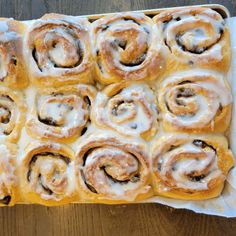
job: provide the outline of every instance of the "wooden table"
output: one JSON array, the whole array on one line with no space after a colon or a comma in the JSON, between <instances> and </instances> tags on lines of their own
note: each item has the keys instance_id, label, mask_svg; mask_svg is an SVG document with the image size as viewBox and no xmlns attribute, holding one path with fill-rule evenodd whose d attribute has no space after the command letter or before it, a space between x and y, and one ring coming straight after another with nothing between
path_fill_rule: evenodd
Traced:
<instances>
[{"instance_id":1,"label":"wooden table","mask_svg":"<svg viewBox=\"0 0 236 236\"><path fill-rule=\"evenodd\" d=\"M118 205L114 206L102 205L72 205L52 208L32 205L26 206L21 205L10 208L0 208L0 236L13 235L20 235L24 236L31 235L41 235L45 236L50 235L87 235L91 236L98 235L120 235L124 236L141 235L195 235L199 236L206 235L236 235L236 219L228 219L197 214L190 211L182 210L175 210L156 204L134 204L130 205ZM37 18L47 12L55 12L75 15L122 11L184 5L214 3L221 3L230 9L232 15L236 15L236 0L193 1L175 0L166 1L156 0L68 0L64 1L58 0L0 0L0 16L13 17L17 19L28 19Z\"/></svg>"}]
</instances>

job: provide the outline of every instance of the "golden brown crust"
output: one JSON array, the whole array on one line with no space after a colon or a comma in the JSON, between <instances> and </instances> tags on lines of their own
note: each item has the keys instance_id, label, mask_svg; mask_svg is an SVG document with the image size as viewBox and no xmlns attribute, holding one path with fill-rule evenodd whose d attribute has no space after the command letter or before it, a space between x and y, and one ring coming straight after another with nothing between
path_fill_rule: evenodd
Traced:
<instances>
[{"instance_id":1,"label":"golden brown crust","mask_svg":"<svg viewBox=\"0 0 236 236\"><path fill-rule=\"evenodd\" d=\"M28 84L28 78L26 70L25 62L22 53L23 41L22 37L25 31L24 24L21 23L12 19L0 18L0 58L0 85L8 86L12 88L21 88L19 89L25 88Z\"/></svg>"},{"instance_id":2,"label":"golden brown crust","mask_svg":"<svg viewBox=\"0 0 236 236\"><path fill-rule=\"evenodd\" d=\"M230 48L230 37L229 30L220 14L213 10L201 7L187 7L183 8L170 10L165 11L154 17L154 22L157 26L160 34L162 37L162 42L165 48L166 54L166 61L167 67L164 75L174 72L198 67L215 70L221 72L227 72L230 66L230 59L231 55Z\"/></svg>"},{"instance_id":3,"label":"golden brown crust","mask_svg":"<svg viewBox=\"0 0 236 236\"><path fill-rule=\"evenodd\" d=\"M13 90L6 87L0 87L0 107L1 111L0 116L0 134L3 139L8 141L11 142L16 142L19 138L21 133L21 129L22 129L24 125L27 108L26 109L25 101L21 92L17 91L13 91Z\"/></svg>"},{"instance_id":4,"label":"golden brown crust","mask_svg":"<svg viewBox=\"0 0 236 236\"><path fill-rule=\"evenodd\" d=\"M72 142L76 139L81 135L83 135L83 133L89 124L90 120L90 111L91 107L94 103L95 98L96 94L96 90L93 86L81 84L77 85L67 86L55 89L51 88L45 89L41 89L35 98L34 106L32 110L30 119L26 122L26 128L30 136L41 139L46 140L54 140L64 142Z\"/></svg>"},{"instance_id":5,"label":"golden brown crust","mask_svg":"<svg viewBox=\"0 0 236 236\"><path fill-rule=\"evenodd\" d=\"M25 150L25 154L22 160L22 162L19 168L20 172L21 190L22 199L26 202L35 203L50 206L66 204L72 202L78 200L76 192L75 194L73 164L74 166L74 154L72 150L68 147L64 145L58 143L48 142L35 142L28 145Z\"/></svg>"},{"instance_id":6,"label":"golden brown crust","mask_svg":"<svg viewBox=\"0 0 236 236\"><path fill-rule=\"evenodd\" d=\"M26 43L25 47L26 51L25 56L27 59L28 69L32 82L39 86L61 86L65 84L70 85L68 84L87 83L92 82L93 64L89 34L90 24L86 19L80 19L58 14L48 14L38 20L34 23L26 36Z\"/></svg>"},{"instance_id":7,"label":"golden brown crust","mask_svg":"<svg viewBox=\"0 0 236 236\"><path fill-rule=\"evenodd\" d=\"M224 185L224 181L229 171L234 165L233 153L228 148L228 144L226 138L220 135L204 135L200 136L196 135L178 134L163 135L159 140L154 140L151 152L152 158L153 187L156 194L176 199L197 200L209 199L220 195Z\"/></svg>"},{"instance_id":8,"label":"golden brown crust","mask_svg":"<svg viewBox=\"0 0 236 236\"><path fill-rule=\"evenodd\" d=\"M160 44L158 42L158 35L150 18L141 13L118 13L116 14L104 17L98 20L93 23L93 47L95 48L96 60L95 70L96 72L96 79L103 84L107 84L124 81L145 80L151 80L157 78L161 73L164 68L164 61L162 55Z\"/></svg>"},{"instance_id":9,"label":"golden brown crust","mask_svg":"<svg viewBox=\"0 0 236 236\"><path fill-rule=\"evenodd\" d=\"M19 199L18 178L17 178L16 157L17 149L16 145L6 142L2 142L1 140L0 145L0 206L11 206L15 204Z\"/></svg>"},{"instance_id":10,"label":"golden brown crust","mask_svg":"<svg viewBox=\"0 0 236 236\"><path fill-rule=\"evenodd\" d=\"M78 146L78 150L76 156L76 174L78 186L85 199L93 202L116 203L136 201L150 197L152 194L152 190L150 186L149 165L147 151L145 145L141 143L133 142L130 140L122 140L119 138L106 133L102 134L93 134L88 137Z\"/></svg>"}]
</instances>

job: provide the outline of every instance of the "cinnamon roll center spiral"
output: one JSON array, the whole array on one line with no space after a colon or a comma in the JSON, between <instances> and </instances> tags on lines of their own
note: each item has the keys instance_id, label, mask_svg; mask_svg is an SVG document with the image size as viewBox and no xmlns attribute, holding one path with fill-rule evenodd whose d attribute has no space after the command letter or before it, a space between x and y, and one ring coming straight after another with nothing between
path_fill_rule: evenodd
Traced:
<instances>
[{"instance_id":1,"label":"cinnamon roll center spiral","mask_svg":"<svg viewBox=\"0 0 236 236\"><path fill-rule=\"evenodd\" d=\"M194 140L189 143L184 143L180 145L172 145L167 152L161 154L158 159L157 166L157 170L159 175L167 185L167 186L175 188L179 188L183 189L187 191L204 190L211 188L211 184L218 179L222 179L223 176L217 165L217 155L216 150L205 142L201 140Z\"/></svg>"},{"instance_id":2,"label":"cinnamon roll center spiral","mask_svg":"<svg viewBox=\"0 0 236 236\"><path fill-rule=\"evenodd\" d=\"M51 68L72 68L76 67L80 65L84 57L83 52L84 51L82 42L79 38L79 30L74 28L69 25L53 25L47 24L46 26L38 29L39 33L35 35L33 46L32 55L38 66L41 71L48 70Z\"/></svg>"},{"instance_id":3,"label":"cinnamon roll center spiral","mask_svg":"<svg viewBox=\"0 0 236 236\"><path fill-rule=\"evenodd\" d=\"M121 88L120 84L114 85L110 85L114 88L108 87L102 92L98 93L96 102L93 108L93 116L99 125L105 125L113 129L122 134L129 136L134 136L139 135L143 138L151 138L155 133L158 127L157 116L158 118L158 112L156 103L156 99L152 90L148 85L141 83L135 83Z\"/></svg>"},{"instance_id":4,"label":"cinnamon roll center spiral","mask_svg":"<svg viewBox=\"0 0 236 236\"><path fill-rule=\"evenodd\" d=\"M161 85L158 98L161 106L164 112L164 119L177 127L195 128L199 128L209 124L222 114L224 107L228 106L232 101L232 97L222 77L218 74L210 73L207 71L199 71L193 70L185 73L180 73L175 76L167 78Z\"/></svg>"},{"instance_id":5,"label":"cinnamon roll center spiral","mask_svg":"<svg viewBox=\"0 0 236 236\"><path fill-rule=\"evenodd\" d=\"M210 104L212 104L216 101L217 102L218 95L214 94L215 93L209 94L208 90L201 87L193 83L189 83L188 85L179 85L175 87L170 89L166 94L166 101L168 109L171 113L181 117L185 116L189 118L196 115L201 110L207 108L207 109L212 111L213 114L215 114L218 108L219 103L214 106Z\"/></svg>"},{"instance_id":6,"label":"cinnamon roll center spiral","mask_svg":"<svg viewBox=\"0 0 236 236\"><path fill-rule=\"evenodd\" d=\"M110 41L111 46L110 50L114 50L118 52L119 56L119 61L122 65L131 67L134 66L141 64L145 59L146 54L148 49L148 35L144 30L140 29L140 26L136 26L132 28L131 27L126 25L125 27L120 26L114 27L114 28L112 33L108 33L111 38L115 41Z\"/></svg>"},{"instance_id":7,"label":"cinnamon roll center spiral","mask_svg":"<svg viewBox=\"0 0 236 236\"><path fill-rule=\"evenodd\" d=\"M3 134L8 135L11 133L15 126L17 121L17 114L18 110L16 105L15 102L7 95L3 94L1 95L0 96L0 129Z\"/></svg>"},{"instance_id":8,"label":"cinnamon roll center spiral","mask_svg":"<svg viewBox=\"0 0 236 236\"><path fill-rule=\"evenodd\" d=\"M84 118L86 118L85 114L87 114L86 111L87 106L85 102L78 96L71 94L57 94L53 95L52 93L52 95L45 98L41 98L38 105L38 114L39 120L43 123L47 125L54 126L58 127L73 126L73 121L77 121L75 122L78 123L84 122Z\"/></svg>"},{"instance_id":9,"label":"cinnamon roll center spiral","mask_svg":"<svg viewBox=\"0 0 236 236\"><path fill-rule=\"evenodd\" d=\"M216 32L214 28L211 23L212 22L203 22L200 20L196 20L196 21L188 24L183 23L177 26L176 26L175 30L176 34L176 42L179 47L184 51L188 51L188 52L196 54L200 54L212 47L215 43L216 44L221 37L222 32L219 30ZM167 44L168 43L170 47L174 45L173 44L169 38L167 38ZM167 37L168 37L168 31L167 33ZM199 28L199 24L201 25Z\"/></svg>"},{"instance_id":10,"label":"cinnamon roll center spiral","mask_svg":"<svg viewBox=\"0 0 236 236\"><path fill-rule=\"evenodd\" d=\"M133 100L125 100L119 97L121 96L118 95L113 98L109 100L108 105L109 113L111 117L111 120L116 123L121 123L129 121L133 119L134 119L137 114L136 107Z\"/></svg>"},{"instance_id":11,"label":"cinnamon roll center spiral","mask_svg":"<svg viewBox=\"0 0 236 236\"><path fill-rule=\"evenodd\" d=\"M68 178L67 174L68 166L70 162L70 159L60 154L47 152L49 153L40 153L33 156L29 164L29 169L27 175L27 179L30 184L35 188L38 193L48 195L60 195L65 193L68 183Z\"/></svg>"},{"instance_id":12,"label":"cinnamon roll center spiral","mask_svg":"<svg viewBox=\"0 0 236 236\"><path fill-rule=\"evenodd\" d=\"M119 19L115 20L109 24L100 26L100 34L97 39L97 54L100 59L100 67L104 66L102 62L104 60L109 68L111 61L115 64L120 67L124 69L134 69L145 61L150 44L150 31L146 25L139 24L138 22L132 19Z\"/></svg>"},{"instance_id":13,"label":"cinnamon roll center spiral","mask_svg":"<svg viewBox=\"0 0 236 236\"><path fill-rule=\"evenodd\" d=\"M186 58L181 58L181 60L186 59L191 61L188 61L192 63L196 62L197 56L202 57L207 55L211 58L215 60L221 59L221 47L219 43L224 34L225 28L224 21L220 15L216 12L209 9L198 8L190 10L186 9L181 10L178 12L171 12L170 14L164 13L158 16L156 21L164 35L164 42L169 49L175 56L179 57L188 57ZM190 56L193 56L192 61Z\"/></svg>"},{"instance_id":14,"label":"cinnamon roll center spiral","mask_svg":"<svg viewBox=\"0 0 236 236\"><path fill-rule=\"evenodd\" d=\"M127 191L136 188L136 186L140 180L140 172L139 161L132 154L116 148L104 147L105 148L96 148L92 151L90 150L84 161L84 166L82 171L84 179L86 184L90 190L96 193L100 193L108 196L111 195L122 195Z\"/></svg>"}]
</instances>

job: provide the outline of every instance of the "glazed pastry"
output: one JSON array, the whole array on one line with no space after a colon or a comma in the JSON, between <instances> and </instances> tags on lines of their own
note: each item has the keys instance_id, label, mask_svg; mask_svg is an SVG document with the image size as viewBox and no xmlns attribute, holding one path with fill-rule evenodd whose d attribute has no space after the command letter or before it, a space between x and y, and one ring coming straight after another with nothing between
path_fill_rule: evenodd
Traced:
<instances>
[{"instance_id":1,"label":"glazed pastry","mask_svg":"<svg viewBox=\"0 0 236 236\"><path fill-rule=\"evenodd\" d=\"M21 23L12 19L0 18L0 85L8 86L12 88L23 88L27 86L28 82L28 77L26 71L24 59L22 53L22 35L24 32L24 25Z\"/></svg>"},{"instance_id":2,"label":"glazed pastry","mask_svg":"<svg viewBox=\"0 0 236 236\"><path fill-rule=\"evenodd\" d=\"M214 10L201 7L186 7L163 11L153 18L136 12L110 14L97 20L56 14L47 14L38 20L20 22L10 19L0 18L0 206L21 203L32 203L50 206L55 206L71 203L104 203L108 204L131 203L143 201L151 202L162 197L187 200L203 200L220 196L228 173L235 163L226 136L229 131L233 98L227 79L231 56L229 30L220 14Z\"/></svg>"},{"instance_id":3,"label":"glazed pastry","mask_svg":"<svg viewBox=\"0 0 236 236\"><path fill-rule=\"evenodd\" d=\"M161 83L158 89L158 98L160 111L162 115L163 126L166 131L204 132L224 132L229 126L231 118L232 96L228 85L221 74L210 71L202 70L192 70L178 73L171 75Z\"/></svg>"},{"instance_id":4,"label":"glazed pastry","mask_svg":"<svg viewBox=\"0 0 236 236\"><path fill-rule=\"evenodd\" d=\"M151 139L155 134L157 130L158 126L157 117L157 108L155 96L153 92L147 84L141 83L134 83L124 82L122 83L118 83L107 86L103 91L98 93L93 108L92 117L92 121L96 123L97 125L105 128L112 129L118 132L122 135L130 137L135 137L139 136L147 140Z\"/></svg>"},{"instance_id":5,"label":"glazed pastry","mask_svg":"<svg viewBox=\"0 0 236 236\"><path fill-rule=\"evenodd\" d=\"M90 120L90 107L94 102L96 94L96 90L93 86L80 84L76 85L67 86L60 88L56 89L50 88L41 90L36 96L34 106L32 112L31 118L27 121L26 127L29 134L33 137L42 139L57 140L68 142L73 141L81 135L86 132L87 126Z\"/></svg>"},{"instance_id":6,"label":"glazed pastry","mask_svg":"<svg viewBox=\"0 0 236 236\"><path fill-rule=\"evenodd\" d=\"M232 153L228 148L228 144L226 138L222 136L206 135L200 136L181 134L169 134L171 135L166 135L154 141L152 148L152 162L153 182L153 186L156 194L177 199L196 200L200 200L212 198L219 196L221 194L228 171L232 168L234 161Z\"/></svg>"},{"instance_id":7,"label":"glazed pastry","mask_svg":"<svg viewBox=\"0 0 236 236\"><path fill-rule=\"evenodd\" d=\"M75 196L74 178L73 180L74 173L73 171L74 155L73 151L68 147L58 143L46 142L34 142L33 144L29 144L24 151L25 154L22 159L20 169L20 174L22 197L26 202L36 203L46 205L48 206L65 204L75 200Z\"/></svg>"},{"instance_id":8,"label":"glazed pastry","mask_svg":"<svg viewBox=\"0 0 236 236\"><path fill-rule=\"evenodd\" d=\"M222 72L227 72L230 65L230 39L229 30L220 14L213 10L208 8L196 7L175 9L162 12L154 18L154 21L158 27L159 33L162 37L162 41L166 51L167 68L165 72L167 74L189 68L200 67L215 70Z\"/></svg>"},{"instance_id":9,"label":"glazed pastry","mask_svg":"<svg viewBox=\"0 0 236 236\"><path fill-rule=\"evenodd\" d=\"M12 144L5 142L0 142L0 206L10 206L15 204L19 197L19 195L17 189L17 181L15 164L16 152L16 146Z\"/></svg>"},{"instance_id":10,"label":"glazed pastry","mask_svg":"<svg viewBox=\"0 0 236 236\"><path fill-rule=\"evenodd\" d=\"M16 142L20 136L21 130L24 124L25 120L25 114L27 110L23 97L21 93L17 91L14 91L6 87L0 87L0 140L6 140L12 142Z\"/></svg>"},{"instance_id":11,"label":"glazed pastry","mask_svg":"<svg viewBox=\"0 0 236 236\"><path fill-rule=\"evenodd\" d=\"M157 78L160 73L161 73L164 66L164 60L162 57L161 46L158 42L160 41L155 27L151 19L141 13L118 13L104 17L98 20L93 23L93 46L95 49L96 59L96 63L95 67L97 79L100 82L104 84L109 84L115 82L141 80L149 80Z\"/></svg>"},{"instance_id":12,"label":"glazed pastry","mask_svg":"<svg viewBox=\"0 0 236 236\"><path fill-rule=\"evenodd\" d=\"M148 157L146 148L144 144L132 142L131 140L125 140L120 137L116 137L110 134L92 134L80 143L76 156L76 176L80 191L85 194L84 198L93 202L116 203L138 200L151 196L152 192L149 183Z\"/></svg>"},{"instance_id":13,"label":"glazed pastry","mask_svg":"<svg viewBox=\"0 0 236 236\"><path fill-rule=\"evenodd\" d=\"M38 20L31 26L27 35L25 49L29 72L32 81L39 86L60 86L66 84L75 84L85 82L91 82L92 78L93 63L92 58L89 34L89 22L82 18L77 18L56 14L47 14Z\"/></svg>"}]
</instances>

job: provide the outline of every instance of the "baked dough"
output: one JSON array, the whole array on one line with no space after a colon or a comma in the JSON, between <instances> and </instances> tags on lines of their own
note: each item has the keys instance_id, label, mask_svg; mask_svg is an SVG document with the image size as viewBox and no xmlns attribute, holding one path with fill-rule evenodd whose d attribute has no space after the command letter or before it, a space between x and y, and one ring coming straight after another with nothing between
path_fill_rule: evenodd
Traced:
<instances>
[{"instance_id":1,"label":"baked dough","mask_svg":"<svg viewBox=\"0 0 236 236\"><path fill-rule=\"evenodd\" d=\"M195 200L200 200L213 198L218 196L221 194L227 174L234 164L234 161L232 153L228 148L228 144L225 137L216 135L204 135L200 136L196 135L176 134L167 134L153 141L152 152L151 151L152 160L153 186L156 194L176 199Z\"/></svg>"},{"instance_id":2,"label":"baked dough","mask_svg":"<svg viewBox=\"0 0 236 236\"><path fill-rule=\"evenodd\" d=\"M31 203L52 206L78 202L115 204L145 201L151 202L153 197L158 196L189 200L202 200L220 196L228 173L235 163L226 137L230 128L231 112L233 99L227 79L230 63L230 53L229 30L219 13L211 9L203 7L186 7L170 10L166 10L151 18L143 13L131 12L110 14L93 21L83 17L68 16L59 14L47 14L36 20L22 22L0 17L0 206L22 203Z\"/></svg>"},{"instance_id":3,"label":"baked dough","mask_svg":"<svg viewBox=\"0 0 236 236\"><path fill-rule=\"evenodd\" d=\"M25 88L28 84L28 77L26 69L26 64L24 60L22 46L23 48L23 36L25 32L25 27L23 23L16 21L12 19L4 18L0 18L0 86L8 86L11 88L21 88L19 89Z\"/></svg>"},{"instance_id":4,"label":"baked dough","mask_svg":"<svg viewBox=\"0 0 236 236\"><path fill-rule=\"evenodd\" d=\"M96 62L95 68L96 74L96 79L103 84L107 84L124 81L147 80L151 80L157 78L159 74L163 71L165 63L162 54L162 48L160 42L159 36L151 19L142 13L120 13L106 16L94 22L92 27L93 29L93 46L95 50Z\"/></svg>"},{"instance_id":5,"label":"baked dough","mask_svg":"<svg viewBox=\"0 0 236 236\"><path fill-rule=\"evenodd\" d=\"M26 128L28 132L32 137L45 140L54 140L64 142L72 142L77 138L84 133L89 125L91 105L93 105L95 98L96 94L96 90L92 85L79 84L75 85L61 87L56 89L50 88L46 88L38 91L38 93L35 97L34 106L32 110L28 120L26 124Z\"/></svg>"},{"instance_id":6,"label":"baked dough","mask_svg":"<svg viewBox=\"0 0 236 236\"><path fill-rule=\"evenodd\" d=\"M112 129L124 136L131 137L139 136L145 140L149 140L155 135L158 128L158 124L157 117L158 119L157 103L156 98L154 92L147 84L143 83L136 83L124 82L122 83L116 83L108 86L102 91L98 93L93 107L92 116L92 121L97 125L105 128Z\"/></svg>"},{"instance_id":7,"label":"baked dough","mask_svg":"<svg viewBox=\"0 0 236 236\"><path fill-rule=\"evenodd\" d=\"M68 16L56 14L46 14L40 19L35 21L28 30L25 42L25 56L28 68L29 75L32 82L39 86L45 87L46 86L61 86L67 84L87 83L92 81L93 64L90 40L89 35L90 23L85 19L79 19Z\"/></svg>"},{"instance_id":8,"label":"baked dough","mask_svg":"<svg viewBox=\"0 0 236 236\"><path fill-rule=\"evenodd\" d=\"M150 184L150 178L147 149L144 144L135 142L105 133L101 134L92 134L82 141L79 146L76 155L76 165L75 165L77 181L79 187L85 196L85 198L93 202L116 203L127 202L144 199L152 195L152 190Z\"/></svg>"},{"instance_id":9,"label":"baked dough","mask_svg":"<svg viewBox=\"0 0 236 236\"><path fill-rule=\"evenodd\" d=\"M162 115L163 126L166 131L173 132L173 131L194 133L215 132L225 132L229 126L231 118L232 98L229 86L227 82L222 74L212 71L196 69L197 70L190 70L173 74L163 80L163 81L158 88L158 99L159 109Z\"/></svg>"},{"instance_id":10,"label":"baked dough","mask_svg":"<svg viewBox=\"0 0 236 236\"><path fill-rule=\"evenodd\" d=\"M166 66L165 74L171 74L169 73L200 67L206 69L210 69L222 72L227 72L230 66L230 59L231 55L230 44L230 36L228 26L226 26L224 21L219 13L211 9L203 7L188 7L164 11L158 15L153 19L157 27L162 40L162 43L165 49Z\"/></svg>"}]
</instances>

